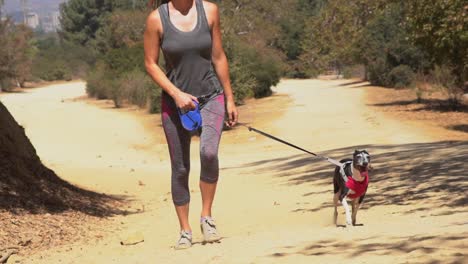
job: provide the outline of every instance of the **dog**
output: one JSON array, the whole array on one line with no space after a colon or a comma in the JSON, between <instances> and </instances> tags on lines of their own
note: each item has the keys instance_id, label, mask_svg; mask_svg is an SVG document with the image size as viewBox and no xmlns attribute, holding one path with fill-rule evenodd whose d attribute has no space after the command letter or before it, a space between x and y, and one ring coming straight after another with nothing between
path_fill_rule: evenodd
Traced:
<instances>
[{"instance_id":1,"label":"dog","mask_svg":"<svg viewBox=\"0 0 468 264\"><path fill-rule=\"evenodd\" d=\"M370 154L365 150L356 150L353 154L353 159L344 159L340 160L341 166L336 166L333 179L334 191L334 196L333 200L334 204L334 222L336 226L338 214L337 208L340 202L345 209L346 221L347 226L356 225L356 219L357 213L362 204L367 191L369 181L369 177L368 173L371 168L370 162L371 158ZM350 211L347 200L350 200L352 205L352 215Z\"/></svg>"}]
</instances>

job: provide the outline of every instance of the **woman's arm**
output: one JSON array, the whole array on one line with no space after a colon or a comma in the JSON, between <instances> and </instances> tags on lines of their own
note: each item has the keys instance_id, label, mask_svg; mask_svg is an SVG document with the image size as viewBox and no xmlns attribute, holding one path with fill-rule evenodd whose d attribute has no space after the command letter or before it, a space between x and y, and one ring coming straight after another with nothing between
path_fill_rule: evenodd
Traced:
<instances>
[{"instance_id":1,"label":"woman's arm","mask_svg":"<svg viewBox=\"0 0 468 264\"><path fill-rule=\"evenodd\" d=\"M174 85L167 77L158 64L160 48L160 41L163 30L159 12L156 10L151 13L147 19L146 28L144 35L145 65L147 72L158 85L168 94L173 98L178 108L186 110L190 110L196 108L192 100L198 101L197 98L189 94L183 92Z\"/></svg>"},{"instance_id":2,"label":"woman's arm","mask_svg":"<svg viewBox=\"0 0 468 264\"><path fill-rule=\"evenodd\" d=\"M229 117L228 126L233 127L238 121L238 113L235 104L230 80L228 63L222 44L220 24L220 20L219 11L218 7L212 3L207 3L209 7L205 10L208 10L209 16L211 19L211 30L213 42L212 47L212 60L214 68L221 83L224 89L224 93L226 98L226 104L228 116Z\"/></svg>"}]
</instances>

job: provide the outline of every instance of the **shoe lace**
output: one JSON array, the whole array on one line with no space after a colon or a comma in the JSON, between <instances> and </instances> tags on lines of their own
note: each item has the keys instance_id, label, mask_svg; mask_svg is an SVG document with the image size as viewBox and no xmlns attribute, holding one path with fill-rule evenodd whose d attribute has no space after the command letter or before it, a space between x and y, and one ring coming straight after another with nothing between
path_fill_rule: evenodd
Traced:
<instances>
[{"instance_id":1,"label":"shoe lace","mask_svg":"<svg viewBox=\"0 0 468 264\"><path fill-rule=\"evenodd\" d=\"M207 232L211 234L215 234L217 233L216 226L213 220L211 219L205 219L205 223L208 225L208 229Z\"/></svg>"},{"instance_id":2,"label":"shoe lace","mask_svg":"<svg viewBox=\"0 0 468 264\"><path fill-rule=\"evenodd\" d=\"M183 231L180 233L179 244L187 244L191 239L191 238L190 234L184 231Z\"/></svg>"}]
</instances>

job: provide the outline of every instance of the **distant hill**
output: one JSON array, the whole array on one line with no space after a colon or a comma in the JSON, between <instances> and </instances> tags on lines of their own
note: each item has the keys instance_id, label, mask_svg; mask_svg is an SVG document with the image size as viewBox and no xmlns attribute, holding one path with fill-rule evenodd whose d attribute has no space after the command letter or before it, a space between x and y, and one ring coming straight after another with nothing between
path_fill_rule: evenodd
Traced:
<instances>
[{"instance_id":1,"label":"distant hill","mask_svg":"<svg viewBox=\"0 0 468 264\"><path fill-rule=\"evenodd\" d=\"M59 5L62 3L68 1L66 0L28 0L28 7L31 11L41 13L47 13L52 11L56 11L59 9ZM7 14L9 14L22 10L20 2L20 0L5 0L5 4L4 9Z\"/></svg>"}]
</instances>

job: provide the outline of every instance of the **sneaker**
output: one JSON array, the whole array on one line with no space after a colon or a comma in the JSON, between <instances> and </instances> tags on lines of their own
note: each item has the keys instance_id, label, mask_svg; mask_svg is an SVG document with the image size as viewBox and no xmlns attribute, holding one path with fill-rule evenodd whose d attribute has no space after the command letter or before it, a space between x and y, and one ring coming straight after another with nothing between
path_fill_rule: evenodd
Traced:
<instances>
[{"instance_id":1,"label":"sneaker","mask_svg":"<svg viewBox=\"0 0 468 264\"><path fill-rule=\"evenodd\" d=\"M201 231L204 237L204 241L207 242L215 242L220 240L221 239L219 235L218 234L214 220L210 217L203 217L201 221Z\"/></svg>"},{"instance_id":2,"label":"sneaker","mask_svg":"<svg viewBox=\"0 0 468 264\"><path fill-rule=\"evenodd\" d=\"M180 237L176 244L175 249L177 250L190 248L192 245L192 234L186 231L181 231L180 233Z\"/></svg>"}]
</instances>

